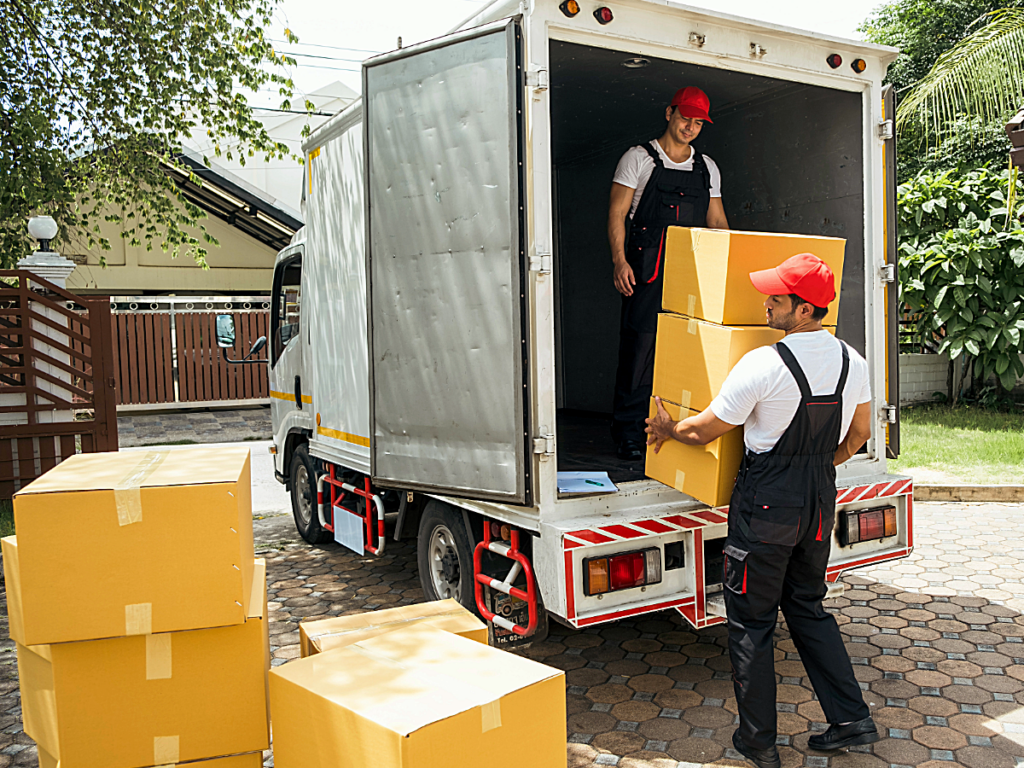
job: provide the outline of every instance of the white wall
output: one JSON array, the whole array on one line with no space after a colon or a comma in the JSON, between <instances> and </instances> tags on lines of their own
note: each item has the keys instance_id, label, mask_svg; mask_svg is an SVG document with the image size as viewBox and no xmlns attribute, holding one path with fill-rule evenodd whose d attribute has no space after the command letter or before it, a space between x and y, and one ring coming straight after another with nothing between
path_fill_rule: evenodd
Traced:
<instances>
[{"instance_id":1,"label":"white wall","mask_svg":"<svg viewBox=\"0 0 1024 768\"><path fill-rule=\"evenodd\" d=\"M948 366L949 360L947 354L901 354L899 359L900 373L900 399L901 405L919 402L934 401L934 392L948 393ZM960 360L958 360L953 374L957 382L961 374L960 367ZM1017 380L1015 391L1024 390L1024 378Z\"/></svg>"}]
</instances>

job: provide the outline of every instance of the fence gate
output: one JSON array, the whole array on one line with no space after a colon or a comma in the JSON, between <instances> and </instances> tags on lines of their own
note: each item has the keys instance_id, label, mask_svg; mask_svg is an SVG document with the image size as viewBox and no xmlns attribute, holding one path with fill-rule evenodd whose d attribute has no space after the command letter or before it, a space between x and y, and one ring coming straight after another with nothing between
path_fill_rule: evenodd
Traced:
<instances>
[{"instance_id":1,"label":"fence gate","mask_svg":"<svg viewBox=\"0 0 1024 768\"><path fill-rule=\"evenodd\" d=\"M242 357L258 337L269 335L269 297L110 297L110 307L114 314L113 341L118 405L255 403L269 400L268 370L262 365L235 366L227 363L216 344L214 328L217 313L232 313L236 318L236 348L228 351L232 358Z\"/></svg>"},{"instance_id":2,"label":"fence gate","mask_svg":"<svg viewBox=\"0 0 1024 768\"><path fill-rule=\"evenodd\" d=\"M0 270L0 455L0 498L9 498L16 491L64 459L79 452L116 451L118 447L110 310L107 299L90 300L73 294L24 270Z\"/></svg>"}]
</instances>

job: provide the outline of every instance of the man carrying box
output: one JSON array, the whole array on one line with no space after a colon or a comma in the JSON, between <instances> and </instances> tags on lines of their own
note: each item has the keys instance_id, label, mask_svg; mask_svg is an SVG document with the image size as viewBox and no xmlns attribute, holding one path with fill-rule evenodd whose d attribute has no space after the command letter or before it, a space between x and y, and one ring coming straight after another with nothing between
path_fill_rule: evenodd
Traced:
<instances>
[{"instance_id":1,"label":"man carrying box","mask_svg":"<svg viewBox=\"0 0 1024 768\"><path fill-rule=\"evenodd\" d=\"M609 206L608 233L613 262L615 287L623 296L620 324L619 356L613 407L613 434L620 460L638 461L643 458L644 424L651 395L658 313L661 309L665 231L667 226L729 228L721 199L719 169L712 159L701 154L690 145L709 118L710 99L697 87L679 89L664 113L669 124L661 138L629 149L620 160L614 174Z\"/></svg>"},{"instance_id":2,"label":"man carrying box","mask_svg":"<svg viewBox=\"0 0 1024 768\"><path fill-rule=\"evenodd\" d=\"M780 607L831 728L807 742L812 749L829 750L877 741L879 736L859 688L834 617L824 610L825 578L835 514L835 467L851 458L871 433L870 394L866 361L821 327L829 304L836 296L830 267L812 254L799 254L774 269L751 273L753 286L766 295L767 325L786 332L784 341L748 352L733 368L711 405L698 415L675 423L657 398L658 414L647 421L648 444L657 452L668 438L692 445L705 445L742 423L746 449L730 502L724 580L730 649L740 724L733 736L734 747L760 768L780 768L776 745L776 683L773 652L774 631Z\"/></svg>"}]
</instances>

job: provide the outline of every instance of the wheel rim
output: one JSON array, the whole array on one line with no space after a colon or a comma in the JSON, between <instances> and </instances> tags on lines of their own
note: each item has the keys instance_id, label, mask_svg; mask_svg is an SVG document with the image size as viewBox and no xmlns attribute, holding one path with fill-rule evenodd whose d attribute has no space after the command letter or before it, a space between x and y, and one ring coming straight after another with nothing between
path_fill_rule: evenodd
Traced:
<instances>
[{"instance_id":1,"label":"wheel rim","mask_svg":"<svg viewBox=\"0 0 1024 768\"><path fill-rule=\"evenodd\" d=\"M305 466L300 464L296 471L294 481L297 514L303 526L307 526L310 522L312 517L312 502L311 489L308 470Z\"/></svg>"},{"instance_id":2,"label":"wheel rim","mask_svg":"<svg viewBox=\"0 0 1024 768\"><path fill-rule=\"evenodd\" d=\"M436 596L440 599L461 599L461 588L462 584L460 564L454 537L450 529L443 525L438 525L432 531L428 545L428 552L431 582Z\"/></svg>"}]
</instances>

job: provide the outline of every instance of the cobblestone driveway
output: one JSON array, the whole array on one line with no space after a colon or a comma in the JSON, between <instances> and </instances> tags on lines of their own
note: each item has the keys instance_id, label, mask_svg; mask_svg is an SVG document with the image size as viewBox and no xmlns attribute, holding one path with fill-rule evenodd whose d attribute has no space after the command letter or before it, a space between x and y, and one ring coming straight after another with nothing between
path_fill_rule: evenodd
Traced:
<instances>
[{"instance_id":1,"label":"cobblestone driveway","mask_svg":"<svg viewBox=\"0 0 1024 768\"><path fill-rule=\"evenodd\" d=\"M785 627L781 625L775 648L779 679L779 729L783 766L815 766L819 768L877 768L901 766L1003 768L1024 764L1024 506L987 504L918 504L917 509L917 548L912 558L847 577L847 595L832 601L865 695L886 738L857 752L828 754L807 751L808 733L824 729L822 714ZM550 638L525 654L567 671L568 766L609 765L664 768L745 765L728 746L736 717L724 628L690 631L677 616L666 613L579 631L554 626ZM298 656L297 622L308 617L356 612L421 601L413 544L391 542L381 560L357 557L333 546L310 548L294 541L287 518L257 528L258 545L268 560L271 608L271 640L275 666ZM6 638L6 603L0 673L0 765L36 765L35 749L21 730L16 668L12 644Z\"/></svg>"}]
</instances>

